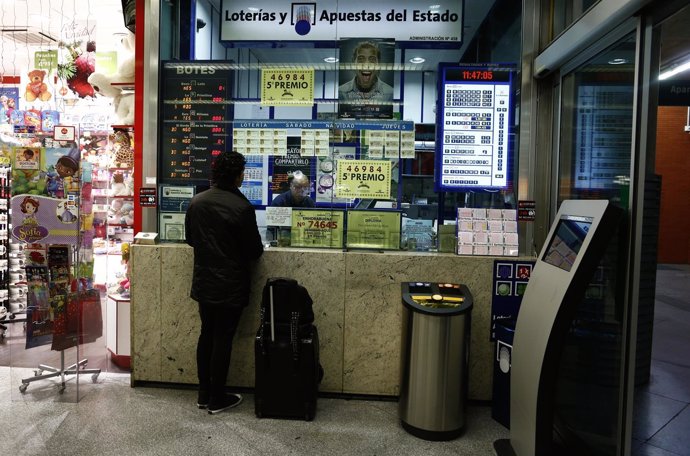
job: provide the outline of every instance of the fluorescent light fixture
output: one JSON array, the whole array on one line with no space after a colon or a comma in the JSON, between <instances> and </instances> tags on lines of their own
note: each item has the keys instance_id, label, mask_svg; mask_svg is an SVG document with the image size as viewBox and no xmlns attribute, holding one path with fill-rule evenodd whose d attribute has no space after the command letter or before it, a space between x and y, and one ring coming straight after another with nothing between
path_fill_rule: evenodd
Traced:
<instances>
[{"instance_id":1,"label":"fluorescent light fixture","mask_svg":"<svg viewBox=\"0 0 690 456\"><path fill-rule=\"evenodd\" d=\"M327 57L323 59L326 63L335 63L339 61L339 59L335 57Z\"/></svg>"},{"instance_id":2,"label":"fluorescent light fixture","mask_svg":"<svg viewBox=\"0 0 690 456\"><path fill-rule=\"evenodd\" d=\"M409 62L416 64L418 64L422 63L426 61L427 60L421 57L414 57L410 59Z\"/></svg>"},{"instance_id":3,"label":"fluorescent light fixture","mask_svg":"<svg viewBox=\"0 0 690 456\"><path fill-rule=\"evenodd\" d=\"M669 78L677 74L687 70L690 69L690 61L688 61L673 68L673 69L660 74L658 79L663 80Z\"/></svg>"},{"instance_id":4,"label":"fluorescent light fixture","mask_svg":"<svg viewBox=\"0 0 690 456\"><path fill-rule=\"evenodd\" d=\"M628 63L628 60L624 58L615 58L613 59L608 61L609 64L614 65L619 65L623 64Z\"/></svg>"}]
</instances>

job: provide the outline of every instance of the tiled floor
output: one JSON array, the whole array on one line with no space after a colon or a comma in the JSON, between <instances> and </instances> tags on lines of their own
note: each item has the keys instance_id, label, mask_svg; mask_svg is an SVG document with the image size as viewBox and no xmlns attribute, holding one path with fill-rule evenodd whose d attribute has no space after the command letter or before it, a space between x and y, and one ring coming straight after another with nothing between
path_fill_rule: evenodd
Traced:
<instances>
[{"instance_id":1,"label":"tiled floor","mask_svg":"<svg viewBox=\"0 0 690 456\"><path fill-rule=\"evenodd\" d=\"M657 272L654 330L653 334L651 379L648 385L637 389L634 413L633 444L634 456L659 456L690 455L690 265L659 265Z\"/></svg>"},{"instance_id":2,"label":"tiled floor","mask_svg":"<svg viewBox=\"0 0 690 456\"><path fill-rule=\"evenodd\" d=\"M335 399L319 398L316 419L311 422L290 420L258 419L254 416L253 398L249 393L238 408L213 416L197 408L195 391L185 389L129 387L129 376L125 374L102 374L97 384L90 384L90 377L80 377L81 400L74 404L74 380L69 381L64 395L57 394L55 385L47 381L31 385L25 395L20 395L16 387L21 376L31 376L31 370L0 367L0 420L3 424L1 448L14 455L261 455L493 455L493 440L507 437L508 431L491 419L489 406L469 407L467 431L458 439L447 442L428 442L409 435L399 425L396 402Z\"/></svg>"},{"instance_id":3,"label":"tiled floor","mask_svg":"<svg viewBox=\"0 0 690 456\"><path fill-rule=\"evenodd\" d=\"M81 377L78 402L74 376L69 379L65 394L58 394L55 381L44 381L31 384L26 394L20 394L18 388L22 378L33 376L33 361L25 359L23 368L0 367L0 420L3 424L0 445L14 454L49 455L75 454L128 455L226 454L239 455L286 454L303 455L330 455L444 454L493 455L493 440L508 437L508 431L491 419L489 406L473 406L469 409L467 430L463 436L451 442L428 442L409 435L399 426L396 402L319 398L317 417L313 422L259 419L254 416L252 394L245 395L245 403L229 412L211 416L195 407L195 392L188 389L129 387L129 375L116 372L117 368L94 355L94 360L108 370L93 384L89 376ZM690 265L661 265L658 270L651 382L637 391L634 425L634 456L661 456L690 455L690 315L690 299L685 290L690 287ZM7 342L4 353L0 346L0 366L7 366ZM54 363L55 354L46 350L41 357L53 357L50 362ZM15 348L15 361L22 359Z\"/></svg>"}]
</instances>

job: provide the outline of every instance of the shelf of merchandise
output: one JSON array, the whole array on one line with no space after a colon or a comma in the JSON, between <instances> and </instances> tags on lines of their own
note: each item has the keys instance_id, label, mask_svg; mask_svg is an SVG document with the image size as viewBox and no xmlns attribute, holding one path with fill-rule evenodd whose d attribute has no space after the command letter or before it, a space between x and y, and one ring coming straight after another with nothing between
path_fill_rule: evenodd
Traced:
<instances>
[{"instance_id":1,"label":"shelf of merchandise","mask_svg":"<svg viewBox=\"0 0 690 456\"><path fill-rule=\"evenodd\" d=\"M133 210L134 200L132 188L128 188L131 194L123 195L113 195L114 190L113 176L118 173L122 174L125 181L125 187L128 180L133 177L134 167L113 166L115 159L114 145L112 139L116 131L126 131L130 136L130 142L133 135L133 127L129 125L119 125L115 124L110 126L107 151L109 155L106 165L99 166L94 169L93 191L91 197L93 205L93 212L99 229L94 239L94 274L97 286L110 292L114 286L119 282L124 272L122 263L119 259L123 243L133 243L133 220L123 223L114 223L112 219L126 216L131 218L134 210L126 214L119 214L119 209L113 208L113 202L120 201L121 206L130 202Z\"/></svg>"}]
</instances>

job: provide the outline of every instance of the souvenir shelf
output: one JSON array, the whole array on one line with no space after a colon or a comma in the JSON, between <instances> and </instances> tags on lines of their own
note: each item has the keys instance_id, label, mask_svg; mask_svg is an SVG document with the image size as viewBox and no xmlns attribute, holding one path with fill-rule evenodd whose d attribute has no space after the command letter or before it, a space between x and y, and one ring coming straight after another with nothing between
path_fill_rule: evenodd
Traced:
<instances>
[{"instance_id":1,"label":"souvenir shelf","mask_svg":"<svg viewBox=\"0 0 690 456\"><path fill-rule=\"evenodd\" d=\"M133 186L134 182L132 152L133 131L132 127L122 127L114 127L108 135L105 159L97 160L92 172L92 187L91 198L93 203L94 225L94 254L122 255L122 244L133 242L134 205Z\"/></svg>"}]
</instances>

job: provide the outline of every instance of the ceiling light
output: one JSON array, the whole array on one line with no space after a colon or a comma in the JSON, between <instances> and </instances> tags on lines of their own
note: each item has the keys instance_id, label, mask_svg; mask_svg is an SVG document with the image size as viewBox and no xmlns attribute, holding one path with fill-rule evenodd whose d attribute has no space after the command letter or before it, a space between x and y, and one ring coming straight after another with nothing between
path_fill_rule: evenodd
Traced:
<instances>
[{"instance_id":1,"label":"ceiling light","mask_svg":"<svg viewBox=\"0 0 690 456\"><path fill-rule=\"evenodd\" d=\"M628 60L623 58L615 58L608 61L608 63L612 65L618 65L628 63Z\"/></svg>"},{"instance_id":2,"label":"ceiling light","mask_svg":"<svg viewBox=\"0 0 690 456\"><path fill-rule=\"evenodd\" d=\"M427 60L421 57L414 57L410 59L409 62L416 64L418 64L422 63L426 61Z\"/></svg>"},{"instance_id":3,"label":"ceiling light","mask_svg":"<svg viewBox=\"0 0 690 456\"><path fill-rule=\"evenodd\" d=\"M668 71L664 72L659 75L659 79L662 80L666 79L679 73L687 70L690 69L690 61L684 63L679 65Z\"/></svg>"},{"instance_id":4,"label":"ceiling light","mask_svg":"<svg viewBox=\"0 0 690 456\"><path fill-rule=\"evenodd\" d=\"M323 59L323 60L328 63L335 63L339 61L339 59L335 57L327 57Z\"/></svg>"},{"instance_id":5,"label":"ceiling light","mask_svg":"<svg viewBox=\"0 0 690 456\"><path fill-rule=\"evenodd\" d=\"M439 4L432 4L434 5L430 5L429 8L431 10L438 9L442 6Z\"/></svg>"}]
</instances>

